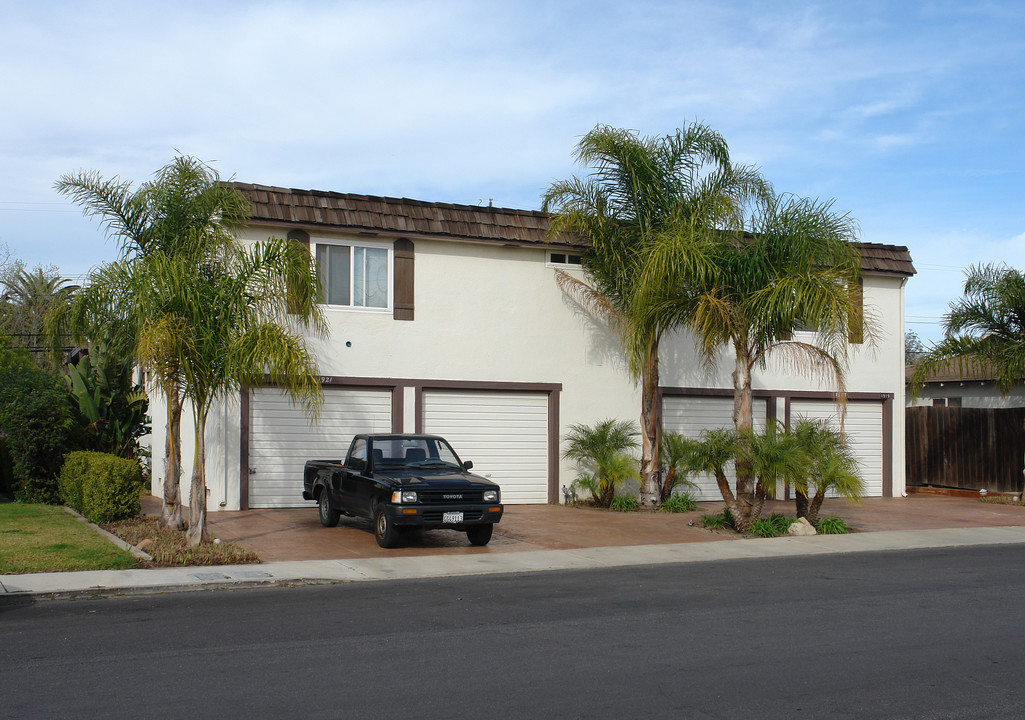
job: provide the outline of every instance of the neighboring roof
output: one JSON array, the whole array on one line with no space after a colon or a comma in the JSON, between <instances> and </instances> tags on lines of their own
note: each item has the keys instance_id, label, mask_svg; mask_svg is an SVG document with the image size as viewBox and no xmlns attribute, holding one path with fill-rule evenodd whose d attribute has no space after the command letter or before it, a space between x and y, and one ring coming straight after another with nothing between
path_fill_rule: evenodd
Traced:
<instances>
[{"instance_id":1,"label":"neighboring roof","mask_svg":"<svg viewBox=\"0 0 1025 720\"><path fill-rule=\"evenodd\" d=\"M549 216L539 211L427 202L403 198L393 198L310 190L303 190L234 182L226 184L239 190L250 200L252 207L251 221L257 224L289 225L306 228L319 228L361 233L396 235L409 238L426 237L517 245L572 246L581 244L570 240L552 241L545 238ZM870 243L858 243L864 272L909 276L916 273L907 247Z\"/></svg>"},{"instance_id":2,"label":"neighboring roof","mask_svg":"<svg viewBox=\"0 0 1025 720\"><path fill-rule=\"evenodd\" d=\"M948 361L929 375L926 381L927 383L940 382L980 381L995 380L997 376L996 368L990 366L984 367L972 364L961 367L954 361ZM908 382L916 368L913 364L905 365L905 381Z\"/></svg>"}]
</instances>

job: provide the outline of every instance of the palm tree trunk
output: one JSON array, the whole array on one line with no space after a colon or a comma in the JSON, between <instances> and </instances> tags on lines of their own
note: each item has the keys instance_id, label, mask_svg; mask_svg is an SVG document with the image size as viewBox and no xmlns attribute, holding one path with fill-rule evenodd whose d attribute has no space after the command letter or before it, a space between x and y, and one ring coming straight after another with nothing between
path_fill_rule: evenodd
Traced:
<instances>
[{"instance_id":1,"label":"palm tree trunk","mask_svg":"<svg viewBox=\"0 0 1025 720\"><path fill-rule=\"evenodd\" d=\"M809 501L807 496L799 491L795 493L796 514L798 518L808 518L809 510Z\"/></svg>"},{"instance_id":2,"label":"palm tree trunk","mask_svg":"<svg viewBox=\"0 0 1025 720\"><path fill-rule=\"evenodd\" d=\"M180 490L181 461L180 429L182 408L180 394L176 390L166 393L167 413L167 432L165 440L163 503L161 522L163 526L179 530L184 528Z\"/></svg>"},{"instance_id":3,"label":"palm tree trunk","mask_svg":"<svg viewBox=\"0 0 1025 720\"><path fill-rule=\"evenodd\" d=\"M207 512L205 474L205 431L206 409L197 407L196 412L195 447L195 457L192 477L190 499L190 518L189 527L186 538L188 546L195 546L209 540L206 528L206 516Z\"/></svg>"},{"instance_id":4,"label":"palm tree trunk","mask_svg":"<svg viewBox=\"0 0 1025 720\"><path fill-rule=\"evenodd\" d=\"M735 464L736 474L736 509L735 518L738 531L746 532L760 513L760 507L756 507L755 488L755 479L750 459L749 436L745 434L753 431L751 373L752 363L748 349L743 342L736 342L736 367L732 375L734 387L734 418L735 427L738 432L738 452Z\"/></svg>"},{"instance_id":5,"label":"palm tree trunk","mask_svg":"<svg viewBox=\"0 0 1025 720\"><path fill-rule=\"evenodd\" d=\"M822 504L825 498L826 491L824 488L817 491L815 495L811 500L806 519L813 525L817 524Z\"/></svg>"},{"instance_id":6,"label":"palm tree trunk","mask_svg":"<svg viewBox=\"0 0 1025 720\"><path fill-rule=\"evenodd\" d=\"M642 404L641 427L642 454L641 465L643 482L641 492L641 503L645 506L655 505L662 493L660 478L660 463L659 452L661 436L661 414L659 404L659 391L658 340L654 337L649 343L642 381Z\"/></svg>"}]
</instances>

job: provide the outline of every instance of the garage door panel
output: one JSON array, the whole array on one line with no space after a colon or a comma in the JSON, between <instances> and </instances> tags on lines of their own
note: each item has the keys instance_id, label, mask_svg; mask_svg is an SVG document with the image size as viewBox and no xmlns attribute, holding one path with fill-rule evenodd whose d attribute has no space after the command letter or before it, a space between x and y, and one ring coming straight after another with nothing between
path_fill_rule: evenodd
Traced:
<instances>
[{"instance_id":1,"label":"garage door panel","mask_svg":"<svg viewBox=\"0 0 1025 720\"><path fill-rule=\"evenodd\" d=\"M423 426L425 431L445 437L464 461L469 460L474 464L472 472L489 478L501 486L503 503L510 504L546 503L548 499L548 396L544 393L518 393L483 391L460 392L446 391L425 391L423 397Z\"/></svg>"},{"instance_id":2,"label":"garage door panel","mask_svg":"<svg viewBox=\"0 0 1025 720\"><path fill-rule=\"evenodd\" d=\"M249 506L253 508L306 506L311 504L301 498L304 464L309 459L343 459L353 435L360 433L391 432L391 390L324 388L324 407L314 423L280 391L273 388L254 389L250 402L250 453Z\"/></svg>"},{"instance_id":3,"label":"garage door panel","mask_svg":"<svg viewBox=\"0 0 1025 720\"><path fill-rule=\"evenodd\" d=\"M663 399L663 425L664 431L676 432L687 438L698 439L703 429L734 428L733 414L734 402L733 397L668 396ZM688 490L695 499L709 501L722 500L722 495L712 474L702 473L694 476L690 479L697 485L697 490ZM756 432L764 431L767 405L766 400L755 398L753 403L754 427ZM727 473L727 479L731 486L735 486L735 474L731 467Z\"/></svg>"},{"instance_id":4,"label":"garage door panel","mask_svg":"<svg viewBox=\"0 0 1025 720\"><path fill-rule=\"evenodd\" d=\"M883 489L882 424L882 404L877 402L848 402L843 426L849 445L859 460L859 469L865 484L865 496L872 497L882 496ZM833 428L840 429L840 412L835 403L827 401L793 400L790 406L791 425L801 417L827 421Z\"/></svg>"}]
</instances>

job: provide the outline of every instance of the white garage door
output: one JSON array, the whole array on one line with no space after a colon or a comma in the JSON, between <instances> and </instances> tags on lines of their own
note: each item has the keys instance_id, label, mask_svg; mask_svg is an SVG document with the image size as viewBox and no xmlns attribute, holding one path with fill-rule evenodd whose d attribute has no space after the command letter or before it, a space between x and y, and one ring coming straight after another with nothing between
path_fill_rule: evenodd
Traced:
<instances>
[{"instance_id":1,"label":"white garage door","mask_svg":"<svg viewBox=\"0 0 1025 720\"><path fill-rule=\"evenodd\" d=\"M882 407L881 403L859 402L848 402L844 424L848 442L858 458L862 478L865 483L865 496L872 497L882 496L883 485L882 470ZM800 416L828 421L839 430L839 411L835 403L828 401L792 400L790 408L790 415L792 425Z\"/></svg>"},{"instance_id":2,"label":"white garage door","mask_svg":"<svg viewBox=\"0 0 1025 720\"><path fill-rule=\"evenodd\" d=\"M425 432L439 435L448 440L462 460L473 461L473 472L500 484L503 502L509 504L548 503L548 396L544 393L471 392L425 391L423 397L423 427Z\"/></svg>"},{"instance_id":3,"label":"white garage door","mask_svg":"<svg viewBox=\"0 0 1025 720\"><path fill-rule=\"evenodd\" d=\"M677 432L685 437L697 439L703 429L734 428L733 413L734 401L732 397L688 397L668 396L663 399L663 430ZM722 495L712 474L699 474L690 479L698 485L698 491L688 491L695 499L713 501L722 499ZM759 432L765 428L766 400L757 398L753 400L754 431ZM731 468L727 473L728 481L735 490L735 474Z\"/></svg>"},{"instance_id":4,"label":"white garage door","mask_svg":"<svg viewBox=\"0 0 1025 720\"><path fill-rule=\"evenodd\" d=\"M360 433L391 432L391 390L343 389L324 387L324 408L315 424L280 391L273 388L260 388L253 391L250 402L249 508L292 507L313 504L302 499L303 473L305 462L311 459L343 459L353 436Z\"/></svg>"}]
</instances>

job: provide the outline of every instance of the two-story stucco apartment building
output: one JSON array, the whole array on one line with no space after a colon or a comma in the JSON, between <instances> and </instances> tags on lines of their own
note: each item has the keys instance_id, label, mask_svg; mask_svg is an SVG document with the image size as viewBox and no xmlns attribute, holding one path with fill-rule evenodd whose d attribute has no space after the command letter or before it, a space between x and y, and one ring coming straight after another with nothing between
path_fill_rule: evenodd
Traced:
<instances>
[{"instance_id":1,"label":"two-story stucco apartment building","mask_svg":"<svg viewBox=\"0 0 1025 720\"><path fill-rule=\"evenodd\" d=\"M556 503L577 474L573 465L561 459L560 441L571 425L611 418L636 420L640 413L640 389L628 374L617 334L582 310L556 285L555 268L580 273L579 247L545 240L546 216L538 212L235 184L252 202L252 218L242 237L250 242L285 236L308 246L323 275L329 336L312 340L324 389L324 409L315 424L272 387L258 387L216 405L207 427L209 510L301 506L302 468L308 458L340 458L357 432L429 432L445 436L476 471L501 483L505 503ZM860 457L870 496L900 495L904 489L904 283L915 273L906 247L862 244L863 303L877 322L877 343L851 345L846 429ZM730 425L732 413L731 355L710 372L699 361L691 338L685 333L664 340L661 353L662 405L665 429L696 435L701 428ZM837 416L832 389L772 364L754 374L756 417L787 422L796 416ZM163 478L164 413L158 393L152 391L154 492L159 494ZM190 418L186 412L182 429L186 495L192 458ZM719 498L714 481L701 484L701 498Z\"/></svg>"}]
</instances>

